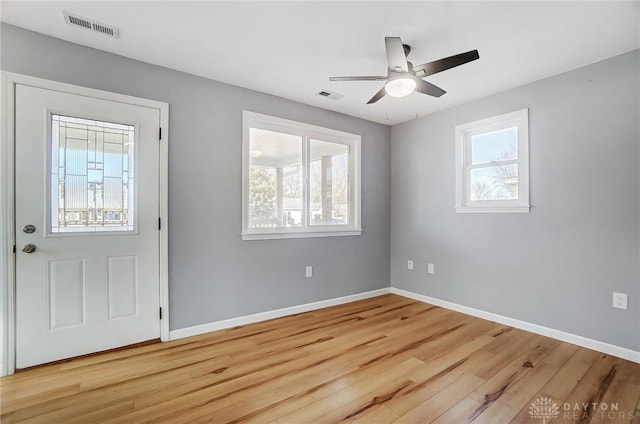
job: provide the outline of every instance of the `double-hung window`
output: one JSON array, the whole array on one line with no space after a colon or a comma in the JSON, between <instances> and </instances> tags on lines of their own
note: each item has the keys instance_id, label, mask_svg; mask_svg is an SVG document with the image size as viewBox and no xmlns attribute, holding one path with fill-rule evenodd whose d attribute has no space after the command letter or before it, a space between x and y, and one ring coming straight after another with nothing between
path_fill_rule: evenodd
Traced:
<instances>
[{"instance_id":1,"label":"double-hung window","mask_svg":"<svg viewBox=\"0 0 640 424\"><path fill-rule=\"evenodd\" d=\"M528 108L457 126L455 130L456 142L456 212L529 212L528 130Z\"/></svg>"},{"instance_id":2,"label":"double-hung window","mask_svg":"<svg viewBox=\"0 0 640 424\"><path fill-rule=\"evenodd\" d=\"M242 240L355 235L361 234L360 219L360 136L344 132L256 113L243 111L243 133Z\"/></svg>"}]
</instances>

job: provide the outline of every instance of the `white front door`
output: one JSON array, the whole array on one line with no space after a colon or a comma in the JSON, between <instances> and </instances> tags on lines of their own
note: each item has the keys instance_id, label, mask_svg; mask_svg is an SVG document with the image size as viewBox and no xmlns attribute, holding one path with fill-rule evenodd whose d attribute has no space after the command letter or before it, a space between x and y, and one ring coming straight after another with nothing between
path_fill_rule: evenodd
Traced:
<instances>
[{"instance_id":1,"label":"white front door","mask_svg":"<svg viewBox=\"0 0 640 424\"><path fill-rule=\"evenodd\" d=\"M159 144L160 111L156 109L17 84L15 94L15 169L16 305L16 368L22 368L157 338L160 334L159 300L160 282L159 259Z\"/></svg>"}]
</instances>

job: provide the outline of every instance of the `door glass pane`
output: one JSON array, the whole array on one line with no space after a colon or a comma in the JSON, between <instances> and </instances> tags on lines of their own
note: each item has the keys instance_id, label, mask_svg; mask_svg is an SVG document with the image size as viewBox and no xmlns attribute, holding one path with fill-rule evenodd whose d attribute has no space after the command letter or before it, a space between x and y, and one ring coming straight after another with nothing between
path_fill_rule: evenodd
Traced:
<instances>
[{"instance_id":1,"label":"door glass pane","mask_svg":"<svg viewBox=\"0 0 640 424\"><path fill-rule=\"evenodd\" d=\"M134 154L135 128L130 125L105 122L52 114L51 119L51 184L50 199L51 233L113 231L134 231Z\"/></svg>"},{"instance_id":2,"label":"door glass pane","mask_svg":"<svg viewBox=\"0 0 640 424\"><path fill-rule=\"evenodd\" d=\"M470 198L472 201L493 200L509 200L518 199L518 164L508 164L502 165L471 169L470 174Z\"/></svg>"},{"instance_id":3,"label":"door glass pane","mask_svg":"<svg viewBox=\"0 0 640 424\"><path fill-rule=\"evenodd\" d=\"M310 139L310 225L344 225L349 224L349 145Z\"/></svg>"},{"instance_id":4,"label":"door glass pane","mask_svg":"<svg viewBox=\"0 0 640 424\"><path fill-rule=\"evenodd\" d=\"M478 134L471 137L471 164L487 163L495 161L503 161L517 159L518 157L517 127L512 127L495 131Z\"/></svg>"},{"instance_id":5,"label":"door glass pane","mask_svg":"<svg viewBox=\"0 0 640 424\"><path fill-rule=\"evenodd\" d=\"M302 137L294 135L261 129L250 128L250 157L249 180L248 223L249 228L269 228L302 227L303 186L302 163Z\"/></svg>"}]
</instances>

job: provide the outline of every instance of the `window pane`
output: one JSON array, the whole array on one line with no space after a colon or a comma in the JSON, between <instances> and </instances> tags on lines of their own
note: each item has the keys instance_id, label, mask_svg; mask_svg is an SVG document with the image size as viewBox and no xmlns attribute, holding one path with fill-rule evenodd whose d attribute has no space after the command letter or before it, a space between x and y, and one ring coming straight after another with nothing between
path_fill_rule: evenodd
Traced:
<instances>
[{"instance_id":1,"label":"window pane","mask_svg":"<svg viewBox=\"0 0 640 424\"><path fill-rule=\"evenodd\" d=\"M303 183L301 159L302 155L302 137L298 136L255 128L250 128L250 156L248 214L249 228L301 227L302 223Z\"/></svg>"},{"instance_id":2,"label":"window pane","mask_svg":"<svg viewBox=\"0 0 640 424\"><path fill-rule=\"evenodd\" d=\"M517 148L518 144L517 139L518 135L517 131L517 127L513 127L475 135L471 137L471 164L487 163L494 161L502 161L515 159L519 158Z\"/></svg>"},{"instance_id":3,"label":"window pane","mask_svg":"<svg viewBox=\"0 0 640 424\"><path fill-rule=\"evenodd\" d=\"M518 199L518 168L517 164L512 164L498 166L472 169L470 172L470 199L473 201L490 200L509 200Z\"/></svg>"},{"instance_id":4,"label":"window pane","mask_svg":"<svg viewBox=\"0 0 640 424\"><path fill-rule=\"evenodd\" d=\"M349 146L342 144L310 139L310 150L310 221L311 225L345 225L349 223Z\"/></svg>"},{"instance_id":5,"label":"window pane","mask_svg":"<svg viewBox=\"0 0 640 424\"><path fill-rule=\"evenodd\" d=\"M51 121L52 136L51 143L51 191L50 196L51 232L134 231L133 198L134 192L134 176L133 172L135 128L129 125L110 123L52 114Z\"/></svg>"},{"instance_id":6,"label":"window pane","mask_svg":"<svg viewBox=\"0 0 640 424\"><path fill-rule=\"evenodd\" d=\"M282 168L282 178L283 182L282 187L282 222L281 226L288 227L300 227L302 223L303 184L302 167L300 163L296 165Z\"/></svg>"}]
</instances>

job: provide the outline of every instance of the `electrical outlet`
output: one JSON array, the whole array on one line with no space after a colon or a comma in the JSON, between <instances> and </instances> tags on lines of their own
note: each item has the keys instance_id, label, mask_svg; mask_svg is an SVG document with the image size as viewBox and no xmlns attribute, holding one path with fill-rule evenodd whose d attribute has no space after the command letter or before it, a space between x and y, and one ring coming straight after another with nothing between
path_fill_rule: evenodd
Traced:
<instances>
[{"instance_id":1,"label":"electrical outlet","mask_svg":"<svg viewBox=\"0 0 640 424\"><path fill-rule=\"evenodd\" d=\"M407 269L412 270L413 270L413 265L414 265L412 260L408 260L407 265Z\"/></svg>"},{"instance_id":2,"label":"electrical outlet","mask_svg":"<svg viewBox=\"0 0 640 424\"><path fill-rule=\"evenodd\" d=\"M628 309L628 295L624 293L613 292L613 305L611 305L615 308L626 310Z\"/></svg>"},{"instance_id":3,"label":"electrical outlet","mask_svg":"<svg viewBox=\"0 0 640 424\"><path fill-rule=\"evenodd\" d=\"M306 266L305 272L306 274L306 278L311 278L313 275L313 267L311 266Z\"/></svg>"},{"instance_id":4,"label":"electrical outlet","mask_svg":"<svg viewBox=\"0 0 640 424\"><path fill-rule=\"evenodd\" d=\"M430 274L434 274L434 264L430 263L428 263L427 272Z\"/></svg>"}]
</instances>

